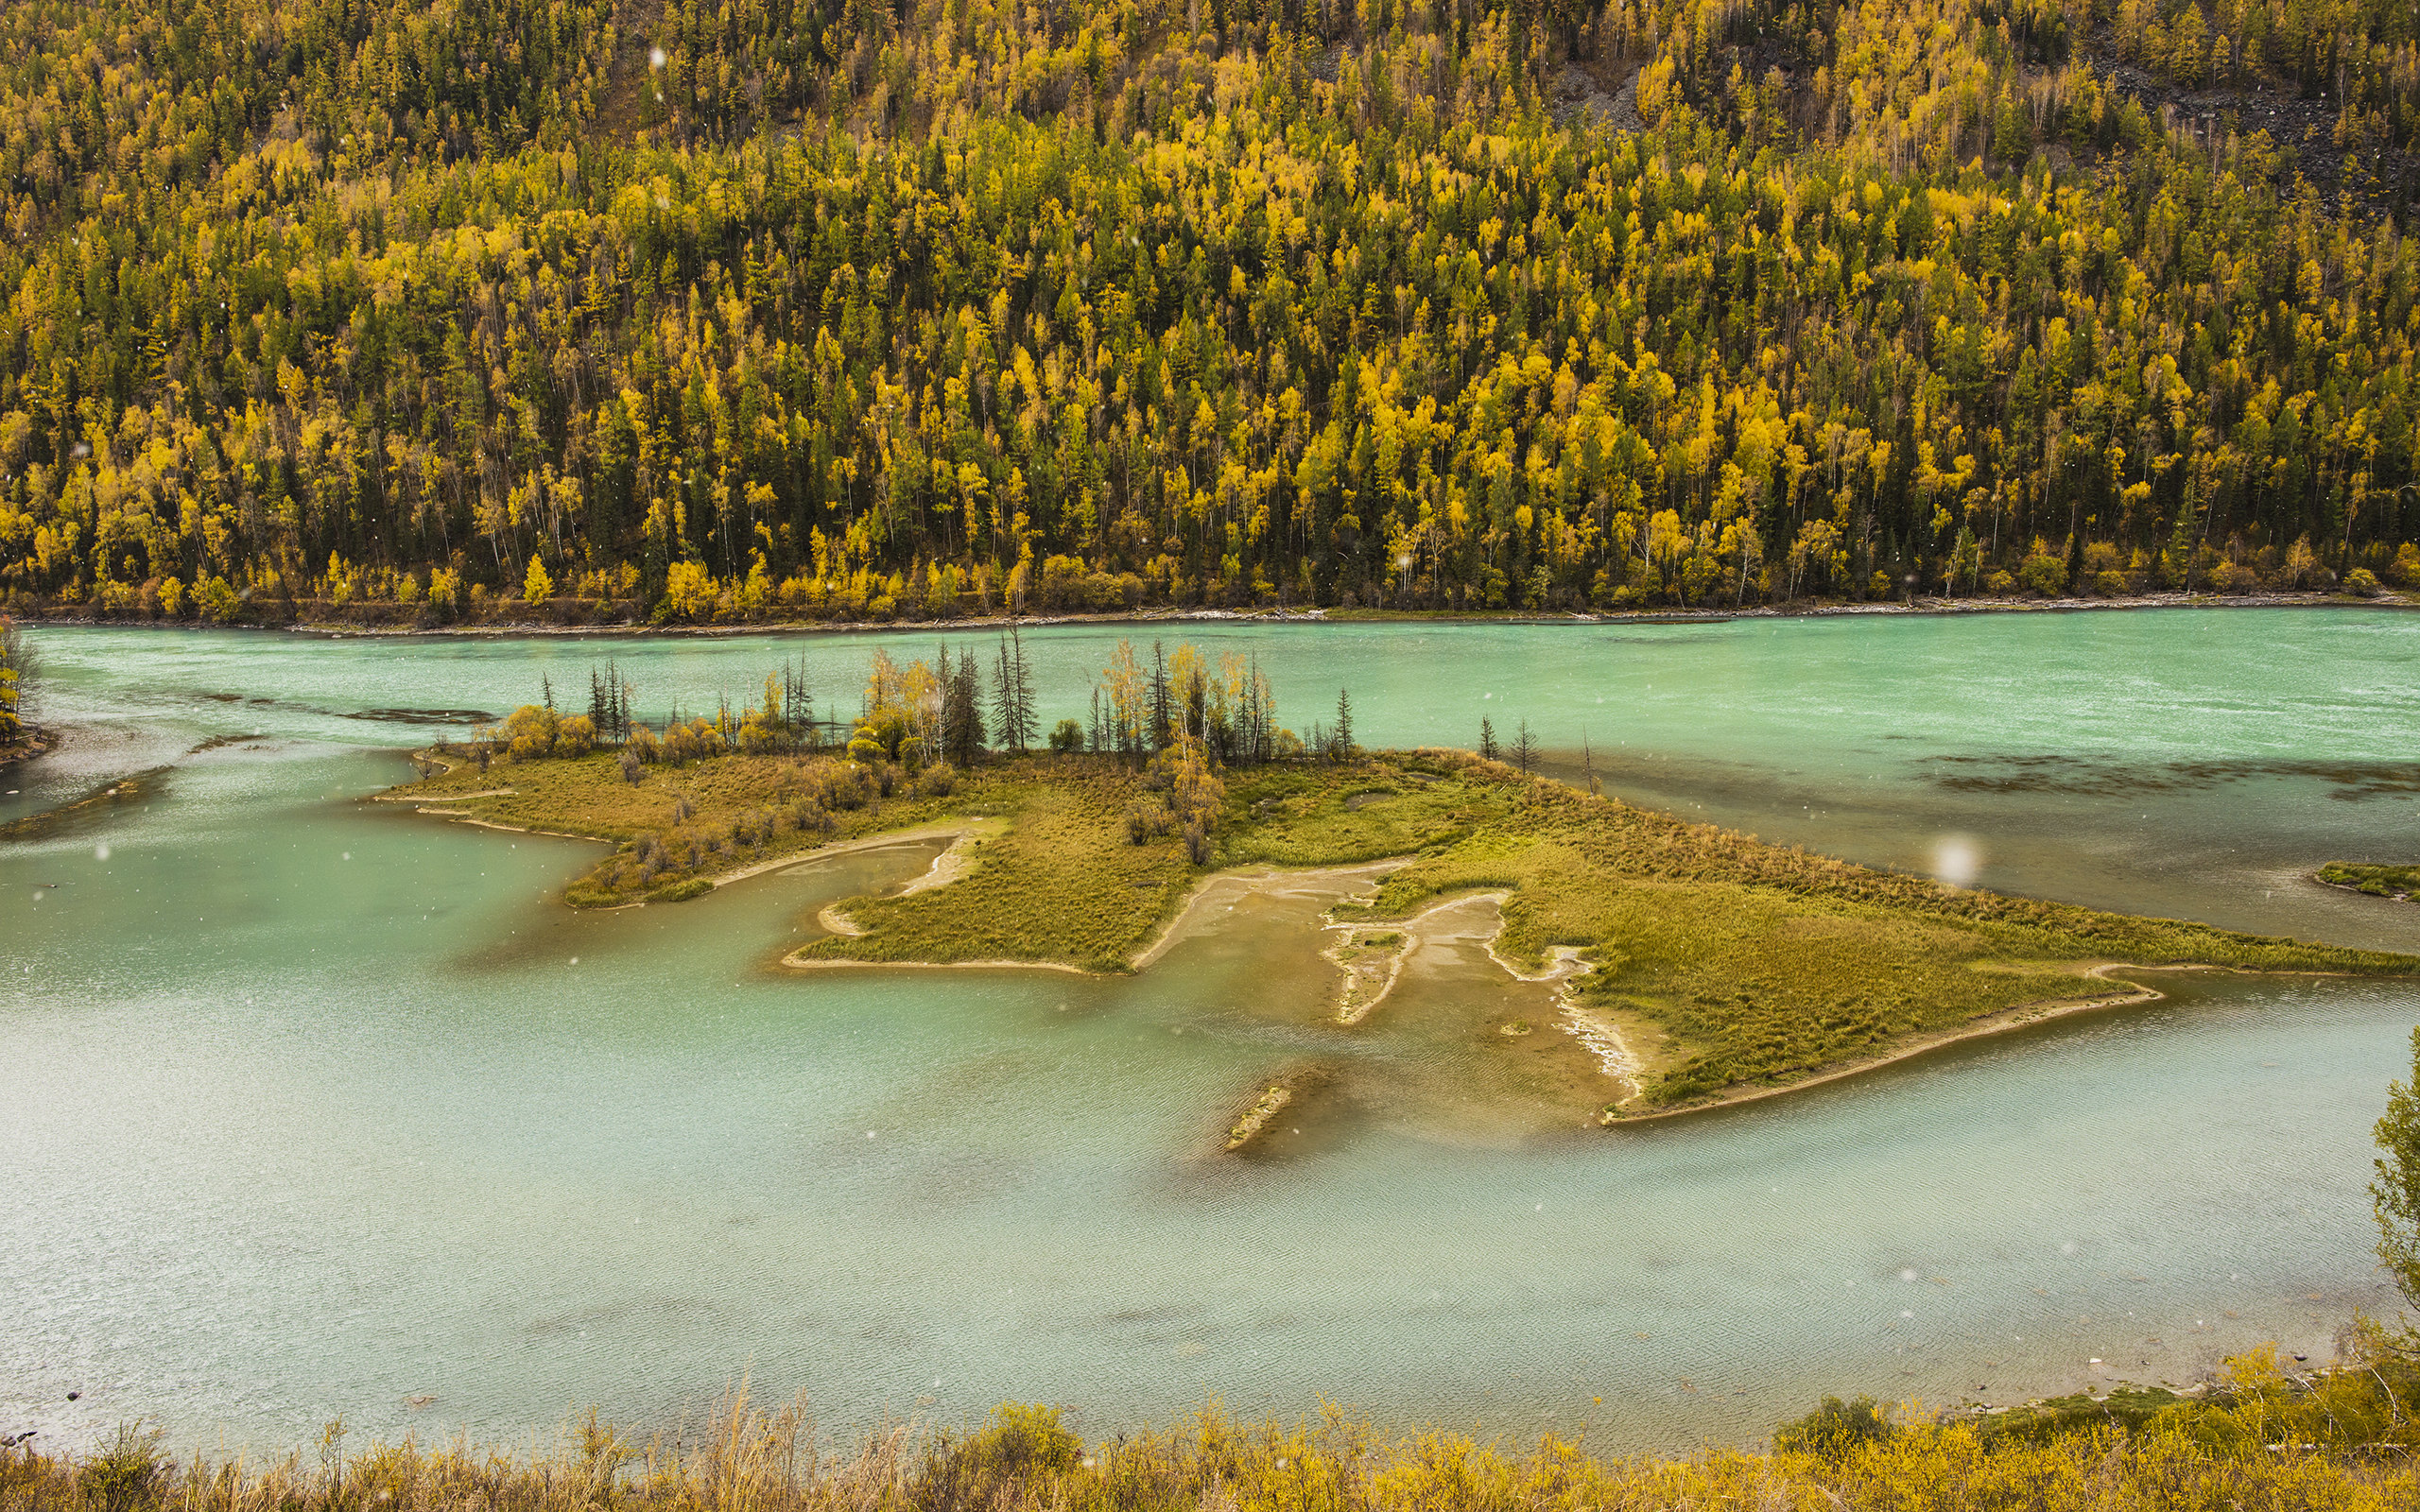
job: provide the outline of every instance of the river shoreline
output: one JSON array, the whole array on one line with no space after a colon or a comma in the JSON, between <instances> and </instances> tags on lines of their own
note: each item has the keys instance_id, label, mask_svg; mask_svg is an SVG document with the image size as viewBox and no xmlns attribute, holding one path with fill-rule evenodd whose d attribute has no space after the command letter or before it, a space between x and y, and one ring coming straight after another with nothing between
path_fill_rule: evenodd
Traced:
<instances>
[{"instance_id":1,"label":"river shoreline","mask_svg":"<svg viewBox=\"0 0 2420 1512\"><path fill-rule=\"evenodd\" d=\"M811 634L959 633L1069 626L1238 624L1242 625L1646 626L1720 623L1737 620L1803 621L1876 616L1919 617L2174 610L2264 609L2420 610L2420 591L2384 591L2372 599L2333 593L2282 593L2247 594L2152 593L2109 598L1916 598L1906 601L1798 601L1791 604L1613 611L1498 610L1276 607L1264 609L1173 608L1099 613L1063 611L888 621L793 620L706 625L657 626L635 622L568 624L536 620L505 620L477 624L388 626L304 618L282 625L240 622L219 625L37 614L19 618L18 624L35 627L162 630L250 630L328 639L503 639L525 638L671 640Z\"/></svg>"},{"instance_id":2,"label":"river shoreline","mask_svg":"<svg viewBox=\"0 0 2420 1512\"><path fill-rule=\"evenodd\" d=\"M2055 998L2016 1005L1908 1040L1885 1055L1836 1066L1801 1079L1772 1086L1741 1088L1704 1102L1638 1113L1619 1113L1609 1108L1599 1123L1603 1127L1631 1126L1715 1112L1854 1078L1956 1045L2084 1013L2139 1006L2165 999L2167 994L2138 983L2125 982L2134 991L2113 995L2067 999ZM2113 980L2109 973L2119 970L2189 971L2221 970L2203 963L2180 963L2152 968L2122 962L2103 962L2091 967L2083 974L2098 980Z\"/></svg>"}]
</instances>

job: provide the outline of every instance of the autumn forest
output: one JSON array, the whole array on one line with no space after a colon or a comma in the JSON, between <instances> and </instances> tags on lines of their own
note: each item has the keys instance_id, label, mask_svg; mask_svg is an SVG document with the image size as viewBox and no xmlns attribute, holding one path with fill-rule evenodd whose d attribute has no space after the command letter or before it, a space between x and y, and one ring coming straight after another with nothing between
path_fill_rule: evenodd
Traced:
<instances>
[{"instance_id":1,"label":"autumn forest","mask_svg":"<svg viewBox=\"0 0 2420 1512\"><path fill-rule=\"evenodd\" d=\"M309 613L407 625L499 616L696 623L1194 606L1565 610L1898 597L2420 586L2420 14L2405 0L1378 0L1248 5L1239 0L17 0L0 19L0 607L21 615L283 623Z\"/></svg>"}]
</instances>

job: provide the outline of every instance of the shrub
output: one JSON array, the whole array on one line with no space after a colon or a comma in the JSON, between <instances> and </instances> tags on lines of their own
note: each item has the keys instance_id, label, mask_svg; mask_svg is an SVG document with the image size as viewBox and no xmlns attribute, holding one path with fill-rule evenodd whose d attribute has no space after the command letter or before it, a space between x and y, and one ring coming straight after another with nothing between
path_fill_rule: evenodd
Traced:
<instances>
[{"instance_id":1,"label":"shrub","mask_svg":"<svg viewBox=\"0 0 2420 1512\"><path fill-rule=\"evenodd\" d=\"M678 902L691 900L713 890L714 885L706 878L691 877L658 887L647 895L650 902Z\"/></svg>"},{"instance_id":2,"label":"shrub","mask_svg":"<svg viewBox=\"0 0 2420 1512\"><path fill-rule=\"evenodd\" d=\"M143 1432L137 1424L121 1424L112 1446L78 1466L74 1482L81 1502L97 1512L127 1512L155 1503L169 1467L159 1447L159 1434Z\"/></svg>"},{"instance_id":3,"label":"shrub","mask_svg":"<svg viewBox=\"0 0 2420 1512\"><path fill-rule=\"evenodd\" d=\"M194 594L197 610L214 623L224 624L232 622L240 610L240 599L224 578L214 575L203 578L196 585Z\"/></svg>"},{"instance_id":4,"label":"shrub","mask_svg":"<svg viewBox=\"0 0 2420 1512\"><path fill-rule=\"evenodd\" d=\"M953 792L958 780L958 774L955 768L944 761L925 768L918 777L916 785L919 791L927 796L947 797Z\"/></svg>"},{"instance_id":5,"label":"shrub","mask_svg":"<svg viewBox=\"0 0 2420 1512\"><path fill-rule=\"evenodd\" d=\"M2377 576L2365 568L2355 568L2344 577L2343 586L2346 592L2360 597L2368 598L2377 596L2381 590Z\"/></svg>"},{"instance_id":6,"label":"shrub","mask_svg":"<svg viewBox=\"0 0 2420 1512\"><path fill-rule=\"evenodd\" d=\"M873 778L870 768L850 763L822 761L804 767L801 780L805 795L801 801L824 810L854 810L864 806L873 791Z\"/></svg>"},{"instance_id":7,"label":"shrub","mask_svg":"<svg viewBox=\"0 0 2420 1512\"><path fill-rule=\"evenodd\" d=\"M510 760L516 762L539 760L553 754L559 729L559 718L553 711L535 705L524 705L508 717L502 733Z\"/></svg>"},{"instance_id":8,"label":"shrub","mask_svg":"<svg viewBox=\"0 0 2420 1512\"><path fill-rule=\"evenodd\" d=\"M2238 562L2223 562L2212 571L2209 581L2213 590L2223 594L2240 594L2252 592L2257 587L2257 576L2249 568Z\"/></svg>"},{"instance_id":9,"label":"shrub","mask_svg":"<svg viewBox=\"0 0 2420 1512\"><path fill-rule=\"evenodd\" d=\"M1172 818L1163 802L1150 800L1138 800L1129 805L1122 816L1125 831L1131 843L1139 846L1159 835L1167 833Z\"/></svg>"},{"instance_id":10,"label":"shrub","mask_svg":"<svg viewBox=\"0 0 2420 1512\"><path fill-rule=\"evenodd\" d=\"M2020 567L2018 576L2028 590L2046 597L2056 597L2065 593L2067 583L2067 570L2063 559L2045 552L2026 557Z\"/></svg>"},{"instance_id":11,"label":"shrub","mask_svg":"<svg viewBox=\"0 0 2420 1512\"><path fill-rule=\"evenodd\" d=\"M621 775L626 782L634 785L639 782L643 767L642 761L637 751L626 745L619 756L618 763Z\"/></svg>"},{"instance_id":12,"label":"shrub","mask_svg":"<svg viewBox=\"0 0 2420 1512\"><path fill-rule=\"evenodd\" d=\"M1084 732L1079 721L1073 718L1063 718L1054 727L1048 737L1049 747L1055 753L1064 755L1080 751L1084 739Z\"/></svg>"},{"instance_id":13,"label":"shrub","mask_svg":"<svg viewBox=\"0 0 2420 1512\"><path fill-rule=\"evenodd\" d=\"M1082 1452L1082 1441L1063 1424L1058 1408L1040 1404L1005 1403L994 1410L989 1426L959 1442L939 1442L909 1487L909 1505L928 1509L995 1506L1016 1503L1014 1490L1045 1476L1065 1475L1076 1468Z\"/></svg>"},{"instance_id":14,"label":"shrub","mask_svg":"<svg viewBox=\"0 0 2420 1512\"><path fill-rule=\"evenodd\" d=\"M1858 1448L1890 1439L1897 1431L1873 1398L1863 1395L1847 1403L1836 1397L1826 1397L1815 1411L1776 1430L1773 1443L1779 1452L1809 1454L1831 1462L1842 1459Z\"/></svg>"},{"instance_id":15,"label":"shrub","mask_svg":"<svg viewBox=\"0 0 2420 1512\"><path fill-rule=\"evenodd\" d=\"M663 760L678 767L692 760L717 757L726 753L729 747L720 731L714 724L700 716L686 724L668 727L663 740Z\"/></svg>"},{"instance_id":16,"label":"shrub","mask_svg":"<svg viewBox=\"0 0 2420 1512\"><path fill-rule=\"evenodd\" d=\"M562 718L558 723L554 746L554 755L564 758L575 758L587 755L594 747L595 729L593 720L589 715L579 714Z\"/></svg>"}]
</instances>

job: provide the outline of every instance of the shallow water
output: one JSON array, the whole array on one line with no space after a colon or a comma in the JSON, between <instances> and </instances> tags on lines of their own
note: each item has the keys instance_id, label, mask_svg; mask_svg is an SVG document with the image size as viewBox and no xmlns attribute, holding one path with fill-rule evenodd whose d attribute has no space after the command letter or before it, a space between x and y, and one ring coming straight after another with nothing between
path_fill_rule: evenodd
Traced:
<instances>
[{"instance_id":1,"label":"shallow water","mask_svg":"<svg viewBox=\"0 0 2420 1512\"><path fill-rule=\"evenodd\" d=\"M1294 1416L1324 1395L1392 1419L1577 1427L1612 1448L1756 1436L1824 1391L2006 1400L2118 1373L2173 1380L2263 1337L2318 1355L2352 1305L2383 1297L2368 1258L2366 1137L2420 1004L2408 985L2184 979L2169 1003L2047 1025L1766 1105L1650 1127L1582 1132L1542 1113L1459 1110L1435 1052L1516 1014L1545 1021L1470 941L1436 943L1353 1043L1310 1026L1327 984L1306 899L1248 899L1131 981L1007 971L781 973L769 964L827 899L915 872L931 853L908 848L757 879L683 907L575 917L548 902L589 848L438 823L354 800L409 773L392 748L438 727L369 710L508 710L549 672L567 701L610 649L654 709L745 690L798 653L848 713L872 635L648 642L411 641L60 630L38 632L67 750L9 777L1 821L146 770L133 789L0 844L0 1164L12 1180L0 1263L0 1425L69 1437L146 1414L185 1441L299 1442L339 1413L358 1431L520 1436L592 1401L624 1421L658 1421L748 1371L759 1395L808 1391L836 1425L890 1409L960 1418L1007 1396L1070 1402L1091 1432L1164 1419L1218 1393L1233 1410ZM1481 713L1592 764L1613 792L1877 863L1929 868L1944 835L1971 836L1984 885L2360 944L2420 950L2420 911L2297 881L2323 859L2411 856L2420 621L2392 614L2272 611L1605 627L1182 627L1198 644L1258 653L1298 728L1349 682L1363 742L1472 744ZM1357 1073L1290 1111L1260 1158L1213 1156L1223 1123L1269 1068L1342 1055ZM1066 628L1034 634L1047 714L1073 713L1115 634Z\"/></svg>"}]
</instances>

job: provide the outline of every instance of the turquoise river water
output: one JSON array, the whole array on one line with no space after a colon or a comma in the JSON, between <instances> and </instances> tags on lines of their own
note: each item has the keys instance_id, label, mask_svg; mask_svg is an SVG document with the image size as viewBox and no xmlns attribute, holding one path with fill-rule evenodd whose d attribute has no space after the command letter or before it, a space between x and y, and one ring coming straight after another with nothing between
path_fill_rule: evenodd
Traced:
<instances>
[{"instance_id":1,"label":"turquoise river water","mask_svg":"<svg viewBox=\"0 0 2420 1512\"><path fill-rule=\"evenodd\" d=\"M674 1420L745 1375L760 1399L804 1392L835 1431L891 1413L962 1421L1002 1398L1063 1401L1088 1434L1166 1421L1217 1396L1232 1412L1293 1418L1330 1399L1390 1422L1579 1431L1607 1449L1755 1439L1828 1390L1943 1402L2187 1375L2264 1338L2320 1359L2353 1307L2388 1301L2370 1257L2367 1136L2420 1011L2414 987L2314 980L2175 981L2168 1002L2048 1024L1752 1108L1628 1130L1504 1128L1440 1103L1347 1108L1285 1160L1215 1159L1211 1126L1287 1041L1259 1003L1319 989L1308 904L1245 906L1131 980L1010 971L782 973L771 962L828 899L914 873L925 856L896 850L763 876L682 907L577 917L551 901L591 847L478 830L359 801L411 772L401 752L444 728L411 711L508 711L541 686L583 702L591 663L617 656L645 713L745 696L779 660L803 656L828 702L853 713L867 653L925 654L931 636L379 639L63 628L35 632L61 753L0 776L2 823L150 772L133 790L0 843L0 1427L70 1444L140 1416L184 1442L285 1448L340 1416L358 1433L526 1441L589 1405L641 1427ZM1928 871L1971 856L1986 886L2353 944L2420 951L2420 908L2315 886L2319 862L2420 854L2420 616L2281 610L1531 627L1188 624L1030 633L1046 715L1074 714L1120 632L1258 655L1290 726L1326 718L1346 685L1365 745L1474 744L1483 716L1507 739L1527 719L1564 771L1590 765L1616 795L1877 864Z\"/></svg>"}]
</instances>

